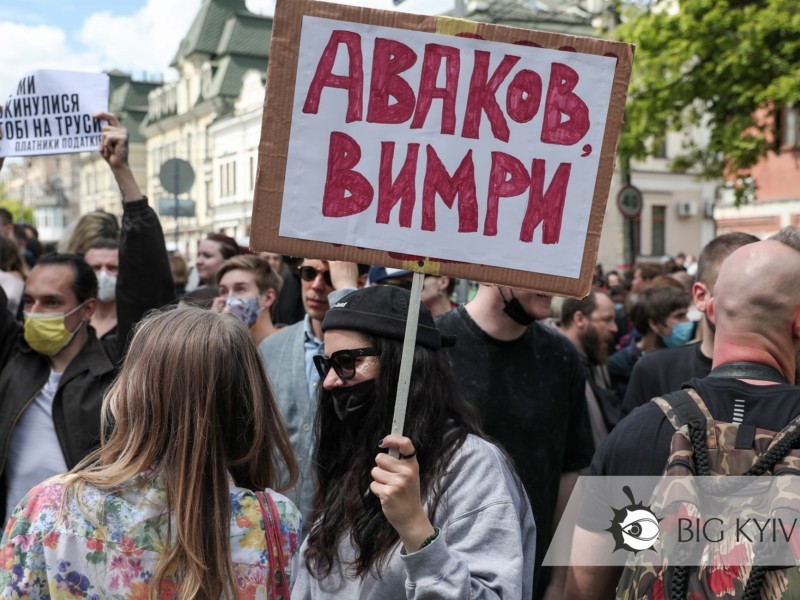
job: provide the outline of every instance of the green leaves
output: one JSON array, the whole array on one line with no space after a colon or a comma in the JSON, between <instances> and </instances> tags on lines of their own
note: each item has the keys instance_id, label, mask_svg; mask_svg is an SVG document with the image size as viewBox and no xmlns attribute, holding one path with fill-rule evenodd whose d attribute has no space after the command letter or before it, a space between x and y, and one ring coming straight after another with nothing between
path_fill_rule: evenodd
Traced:
<instances>
[{"instance_id":1,"label":"green leaves","mask_svg":"<svg viewBox=\"0 0 800 600\"><path fill-rule=\"evenodd\" d=\"M34 224L33 212L32 208L23 206L21 202L16 200L5 199L2 187L0 185L0 208L4 208L10 211L14 219L14 222L23 222L31 224Z\"/></svg>"},{"instance_id":2,"label":"green leaves","mask_svg":"<svg viewBox=\"0 0 800 600\"><path fill-rule=\"evenodd\" d=\"M670 9L670 2L657 2L645 11L626 13L630 18L613 32L614 37L637 45L620 148L623 157L642 159L653 154L666 130L689 132L695 127L706 126L708 139L689 137L680 155L672 158L672 167L679 170L696 169L704 178L720 178L745 173L774 146L775 120L783 105L800 102L800 14L795 3L781 0L680 0L680 11Z\"/></svg>"}]
</instances>

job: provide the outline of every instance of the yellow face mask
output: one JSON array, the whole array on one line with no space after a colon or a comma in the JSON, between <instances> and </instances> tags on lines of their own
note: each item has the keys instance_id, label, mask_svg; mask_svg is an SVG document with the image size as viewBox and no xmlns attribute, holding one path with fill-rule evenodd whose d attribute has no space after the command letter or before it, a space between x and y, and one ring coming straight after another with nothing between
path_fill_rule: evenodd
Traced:
<instances>
[{"instance_id":1,"label":"yellow face mask","mask_svg":"<svg viewBox=\"0 0 800 600\"><path fill-rule=\"evenodd\" d=\"M71 333L66 327L65 318L80 309L86 303L83 302L67 313L23 313L24 319L24 337L29 346L35 351L46 356L53 356L66 347L85 322L82 321Z\"/></svg>"}]
</instances>

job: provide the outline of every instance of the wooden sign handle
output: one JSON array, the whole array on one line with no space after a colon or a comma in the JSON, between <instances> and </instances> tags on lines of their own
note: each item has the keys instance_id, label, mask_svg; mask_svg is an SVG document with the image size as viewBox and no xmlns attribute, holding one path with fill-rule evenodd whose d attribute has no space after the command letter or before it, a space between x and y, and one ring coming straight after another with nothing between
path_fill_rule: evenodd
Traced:
<instances>
[{"instance_id":1,"label":"wooden sign handle","mask_svg":"<svg viewBox=\"0 0 800 600\"><path fill-rule=\"evenodd\" d=\"M403 435L403 431L406 412L416 339L422 290L425 274L420 272L413 272L412 285L402 352L399 378L391 432L392 435ZM391 448L388 453L395 458L399 458L399 449Z\"/></svg>"}]
</instances>

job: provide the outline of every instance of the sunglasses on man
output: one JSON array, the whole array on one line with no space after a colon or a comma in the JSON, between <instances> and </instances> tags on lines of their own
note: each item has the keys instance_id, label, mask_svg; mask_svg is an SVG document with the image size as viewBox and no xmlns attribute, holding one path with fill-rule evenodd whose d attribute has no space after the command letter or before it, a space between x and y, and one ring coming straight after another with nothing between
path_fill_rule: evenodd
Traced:
<instances>
[{"instance_id":1,"label":"sunglasses on man","mask_svg":"<svg viewBox=\"0 0 800 600\"><path fill-rule=\"evenodd\" d=\"M343 380L348 380L354 378L356 373L356 365L357 359L361 357L376 356L380 354L378 350L374 348L362 348L358 349L345 349L334 352L329 358L322 355L314 355L313 360L314 364L322 380L324 380L332 368L337 376Z\"/></svg>"},{"instance_id":2,"label":"sunglasses on man","mask_svg":"<svg viewBox=\"0 0 800 600\"><path fill-rule=\"evenodd\" d=\"M333 287L331 276L329 270L321 270L308 265L299 267L299 275L302 280L308 282L313 282L321 273L324 283L329 287Z\"/></svg>"}]
</instances>

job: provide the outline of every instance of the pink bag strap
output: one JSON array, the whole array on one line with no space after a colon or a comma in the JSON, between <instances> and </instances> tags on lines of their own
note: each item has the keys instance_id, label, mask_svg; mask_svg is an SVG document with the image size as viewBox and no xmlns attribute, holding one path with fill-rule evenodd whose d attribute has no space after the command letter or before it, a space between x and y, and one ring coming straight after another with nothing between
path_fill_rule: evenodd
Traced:
<instances>
[{"instance_id":1,"label":"pink bag strap","mask_svg":"<svg viewBox=\"0 0 800 600\"><path fill-rule=\"evenodd\" d=\"M269 569L269 585L270 597L275 600L279 599L290 600L289 585L286 573L286 568L288 564L288 556L285 550L285 543L280 528L280 520L277 508L273 499L267 492L254 492L261 508L267 545L266 549Z\"/></svg>"}]
</instances>

